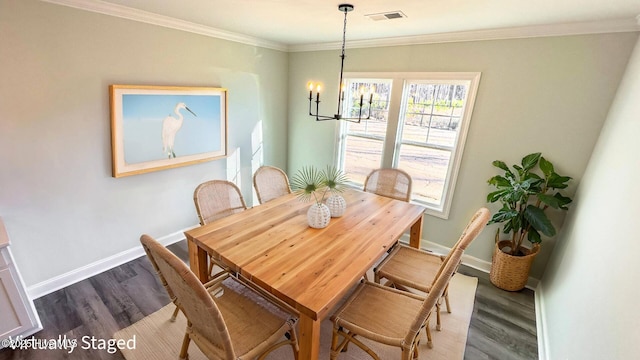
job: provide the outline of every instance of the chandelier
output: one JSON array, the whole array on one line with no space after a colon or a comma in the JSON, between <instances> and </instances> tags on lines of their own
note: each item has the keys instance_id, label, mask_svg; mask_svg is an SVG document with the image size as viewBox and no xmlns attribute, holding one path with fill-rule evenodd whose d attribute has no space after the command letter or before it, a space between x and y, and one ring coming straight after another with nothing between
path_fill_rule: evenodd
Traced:
<instances>
[{"instance_id":1,"label":"chandelier","mask_svg":"<svg viewBox=\"0 0 640 360\"><path fill-rule=\"evenodd\" d=\"M373 92L371 92L368 101L369 106L368 109L367 116L363 117L364 92L361 92L359 102L359 108L358 117L347 117L343 116L342 111L344 100L344 91L343 74L345 54L346 31L347 19L347 13L353 10L354 6L350 4L341 4L337 7L339 11L344 12L344 22L342 43L341 56L340 54L341 61L337 111L334 115L331 116L319 115L320 93L321 88L318 84L316 88L315 101L314 98L314 84L309 82L309 115L315 117L316 121L335 120L344 120L358 123L363 119L369 119L371 115L371 106L373 98ZM312 112L313 108L313 102L315 102L315 114Z\"/></svg>"}]
</instances>

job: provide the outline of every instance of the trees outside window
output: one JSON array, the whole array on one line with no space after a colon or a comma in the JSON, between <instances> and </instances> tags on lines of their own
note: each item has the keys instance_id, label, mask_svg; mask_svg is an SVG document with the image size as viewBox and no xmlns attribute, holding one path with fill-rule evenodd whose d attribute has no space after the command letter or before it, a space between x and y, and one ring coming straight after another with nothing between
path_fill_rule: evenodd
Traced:
<instances>
[{"instance_id":1,"label":"trees outside window","mask_svg":"<svg viewBox=\"0 0 640 360\"><path fill-rule=\"evenodd\" d=\"M386 167L399 168L408 172L413 178L412 200L426 206L429 213L447 219L473 106L481 73L346 73L344 115L355 116L360 112L360 96L367 98L372 94L371 117L358 123L340 121L338 164L355 186L362 186L368 173L375 168ZM365 101L363 114L369 114L369 105Z\"/></svg>"}]
</instances>

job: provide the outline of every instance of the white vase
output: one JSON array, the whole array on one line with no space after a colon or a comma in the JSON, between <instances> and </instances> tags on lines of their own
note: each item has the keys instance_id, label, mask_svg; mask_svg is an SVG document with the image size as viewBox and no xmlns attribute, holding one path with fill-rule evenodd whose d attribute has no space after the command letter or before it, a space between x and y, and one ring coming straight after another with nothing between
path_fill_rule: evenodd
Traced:
<instances>
[{"instance_id":1,"label":"white vase","mask_svg":"<svg viewBox=\"0 0 640 360\"><path fill-rule=\"evenodd\" d=\"M331 214L329 209L326 205L321 203L319 204L315 203L310 206L307 213L307 217L308 223L310 227L319 229L324 228L328 225L331 217Z\"/></svg>"},{"instance_id":2,"label":"white vase","mask_svg":"<svg viewBox=\"0 0 640 360\"><path fill-rule=\"evenodd\" d=\"M336 217L341 217L344 213L346 209L346 202L343 196L336 194L334 194L326 199L326 204L330 211L331 217L338 218Z\"/></svg>"}]
</instances>

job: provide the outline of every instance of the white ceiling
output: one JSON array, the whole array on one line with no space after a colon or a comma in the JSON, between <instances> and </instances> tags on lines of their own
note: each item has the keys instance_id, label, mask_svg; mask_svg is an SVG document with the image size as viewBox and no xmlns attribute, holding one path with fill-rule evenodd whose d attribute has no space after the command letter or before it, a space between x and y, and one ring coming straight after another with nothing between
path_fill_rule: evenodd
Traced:
<instances>
[{"instance_id":1,"label":"white ceiling","mask_svg":"<svg viewBox=\"0 0 640 360\"><path fill-rule=\"evenodd\" d=\"M640 0L454 0L352 0L355 9L347 15L347 40L368 40L510 28L552 26L560 24L584 23L631 24L637 31L640 11ZM158 15L217 30L260 39L290 47L341 41L344 16L337 7L342 1L309 0L77 0L43 0L81 8L87 4L104 8L111 6L119 13L131 11L148 18ZM407 18L379 21L371 20L364 15L401 10Z\"/></svg>"}]
</instances>

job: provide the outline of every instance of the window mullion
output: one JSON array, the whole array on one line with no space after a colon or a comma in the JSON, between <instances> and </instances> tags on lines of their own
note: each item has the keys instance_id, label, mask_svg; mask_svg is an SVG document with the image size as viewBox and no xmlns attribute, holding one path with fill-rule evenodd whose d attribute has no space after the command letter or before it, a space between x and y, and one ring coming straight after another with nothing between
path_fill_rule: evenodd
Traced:
<instances>
[{"instance_id":1,"label":"window mullion","mask_svg":"<svg viewBox=\"0 0 640 360\"><path fill-rule=\"evenodd\" d=\"M453 152L455 149L455 147L448 146L444 145L432 144L428 144L423 142L419 142L408 140L402 140L397 144L403 144L415 146L430 149L442 150L447 151Z\"/></svg>"},{"instance_id":2,"label":"window mullion","mask_svg":"<svg viewBox=\"0 0 640 360\"><path fill-rule=\"evenodd\" d=\"M404 79L399 77L397 78L393 78L392 83L388 117L388 121L385 144L383 149L382 166L386 168L394 167L397 162L397 159L399 147L399 135L400 114L404 89Z\"/></svg>"},{"instance_id":3,"label":"window mullion","mask_svg":"<svg viewBox=\"0 0 640 360\"><path fill-rule=\"evenodd\" d=\"M372 135L363 133L353 132L355 133L348 133L348 136L350 136L368 139L375 140L383 142L385 141L385 138L381 136Z\"/></svg>"}]
</instances>

